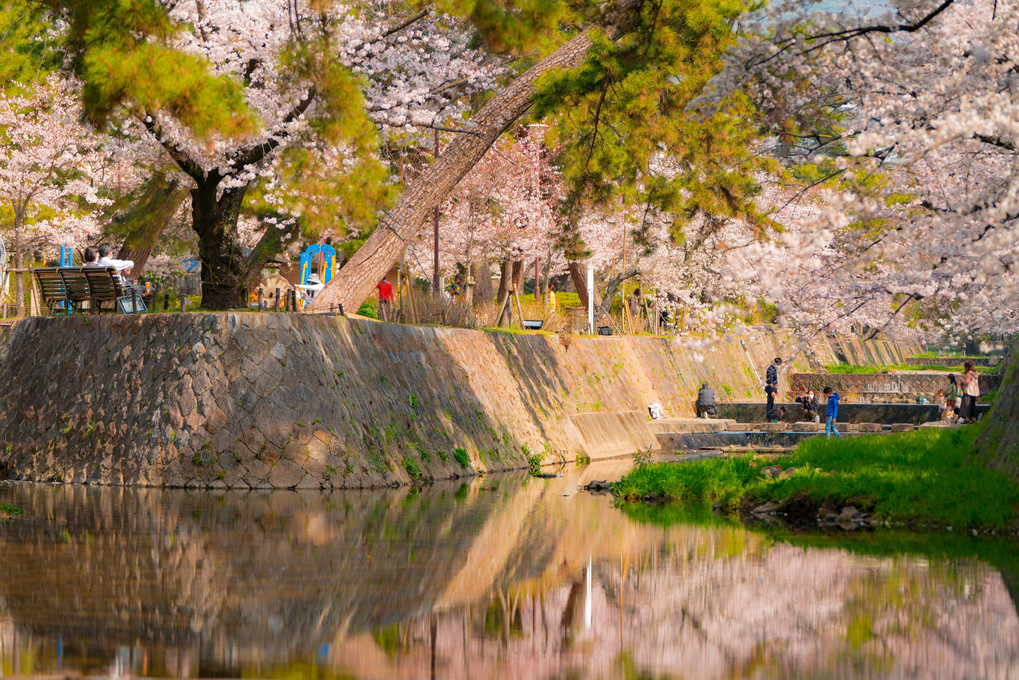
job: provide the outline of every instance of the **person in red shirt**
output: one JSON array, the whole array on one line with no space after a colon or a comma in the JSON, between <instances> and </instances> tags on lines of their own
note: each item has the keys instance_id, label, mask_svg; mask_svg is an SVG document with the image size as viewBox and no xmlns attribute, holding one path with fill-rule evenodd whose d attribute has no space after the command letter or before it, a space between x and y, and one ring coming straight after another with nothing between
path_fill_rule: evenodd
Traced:
<instances>
[{"instance_id":1,"label":"person in red shirt","mask_svg":"<svg viewBox=\"0 0 1019 680\"><path fill-rule=\"evenodd\" d=\"M393 298L393 287L383 278L376 286L378 291L379 299L379 309L381 318L387 321L391 311L391 306Z\"/></svg>"}]
</instances>

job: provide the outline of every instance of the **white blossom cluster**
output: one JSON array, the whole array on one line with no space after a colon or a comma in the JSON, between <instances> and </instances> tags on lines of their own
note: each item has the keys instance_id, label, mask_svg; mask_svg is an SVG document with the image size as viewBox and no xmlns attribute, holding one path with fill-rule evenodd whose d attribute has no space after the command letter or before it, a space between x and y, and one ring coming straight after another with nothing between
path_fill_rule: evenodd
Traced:
<instances>
[{"instance_id":1,"label":"white blossom cluster","mask_svg":"<svg viewBox=\"0 0 1019 680\"><path fill-rule=\"evenodd\" d=\"M892 12L882 15L805 13L806 5L790 3L770 9L761 31L730 56L727 72L715 81L719 94L733 87L751 86L765 110L777 117L799 112L809 117L836 113L842 128L836 140L805 137L790 146L806 160L815 154L832 160L829 150L844 149L845 155L834 160L835 171L852 182L823 196L825 207L818 213L815 232L828 235L825 246L793 244L788 254L798 262L819 258L825 263L811 294L796 298L796 308L825 324L850 324L878 328L898 327L899 332L947 332L961 336L1019 331L1019 224L1018 147L1019 131L1019 2L974 0L943 3L924 0L895 1Z\"/></svg>"},{"instance_id":2,"label":"white blossom cluster","mask_svg":"<svg viewBox=\"0 0 1019 680\"><path fill-rule=\"evenodd\" d=\"M309 36L325 41L331 53L324 58L336 60L361 78L368 112L385 134L398 128L403 136L420 128L452 124L466 112L470 95L492 87L504 68L481 51L468 47L470 33L453 18L430 12L408 22L385 17L385 4L377 6L362 3L290 4L281 0L191 0L172 4L169 10L172 18L189 29L181 32L179 48L206 58L217 75L227 75L243 85L248 104L261 120L262 130L259 137L240 140L224 138L199 139L168 116L158 115L166 134L207 171L215 170L232 178L223 188L250 183L256 176L272 174L272 157L260 165L234 169L231 165L238 151L262 142L320 144L307 135L309 119L317 115L319 103L314 100L303 114L287 120L308 95L314 83L285 66L283 58L287 48ZM299 16L292 15L292 7L298 7Z\"/></svg>"},{"instance_id":3,"label":"white blossom cluster","mask_svg":"<svg viewBox=\"0 0 1019 680\"><path fill-rule=\"evenodd\" d=\"M77 84L53 76L31 89L12 85L6 93L0 93L0 207L8 209L13 218L9 234L8 249L20 252L46 245L65 245L76 249L94 240L99 231L99 210L111 202L99 192L104 183L96 180L110 171L110 156L104 147L106 139L82 125Z\"/></svg>"}]
</instances>

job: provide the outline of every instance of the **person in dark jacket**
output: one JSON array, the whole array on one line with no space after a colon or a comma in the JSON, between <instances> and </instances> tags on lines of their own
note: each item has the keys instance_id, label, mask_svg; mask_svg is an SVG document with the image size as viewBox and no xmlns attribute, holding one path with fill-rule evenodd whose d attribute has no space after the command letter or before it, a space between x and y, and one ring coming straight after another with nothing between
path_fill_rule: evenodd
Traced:
<instances>
[{"instance_id":1,"label":"person in dark jacket","mask_svg":"<svg viewBox=\"0 0 1019 680\"><path fill-rule=\"evenodd\" d=\"M785 407L773 408L769 411L767 412L766 417L767 421L773 423L782 421L786 415L786 411Z\"/></svg>"},{"instance_id":2,"label":"person in dark jacket","mask_svg":"<svg viewBox=\"0 0 1019 680\"><path fill-rule=\"evenodd\" d=\"M814 393L811 389L804 395L796 398L794 401L801 404L802 410L802 417L804 421L813 422L818 414L819 404Z\"/></svg>"},{"instance_id":3,"label":"person in dark jacket","mask_svg":"<svg viewBox=\"0 0 1019 680\"><path fill-rule=\"evenodd\" d=\"M782 362L781 357L776 357L773 363L768 368L766 372L766 382L765 386L766 402L766 413L771 411L774 407L775 401L775 395L778 394L778 368Z\"/></svg>"},{"instance_id":4,"label":"person in dark jacket","mask_svg":"<svg viewBox=\"0 0 1019 680\"><path fill-rule=\"evenodd\" d=\"M705 381L697 394L696 406L698 413L701 417L706 418L717 413L717 408L715 402L715 395L714 390L710 388Z\"/></svg>"},{"instance_id":5,"label":"person in dark jacket","mask_svg":"<svg viewBox=\"0 0 1019 680\"><path fill-rule=\"evenodd\" d=\"M825 387L824 392L827 401L826 406L826 424L825 428L826 434L826 438L829 440L833 432L839 439L843 438L836 428L835 423L837 419L840 395L830 387Z\"/></svg>"}]
</instances>

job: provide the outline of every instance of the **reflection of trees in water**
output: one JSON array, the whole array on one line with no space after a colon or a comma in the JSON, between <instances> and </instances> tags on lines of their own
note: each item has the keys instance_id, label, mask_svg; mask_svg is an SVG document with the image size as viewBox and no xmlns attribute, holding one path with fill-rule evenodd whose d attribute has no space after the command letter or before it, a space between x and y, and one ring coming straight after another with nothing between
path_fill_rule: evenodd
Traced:
<instances>
[{"instance_id":1,"label":"reflection of trees in water","mask_svg":"<svg viewBox=\"0 0 1019 680\"><path fill-rule=\"evenodd\" d=\"M584 470L561 480L490 478L469 485L365 494L259 493L217 495L72 487L13 487L13 502L29 511L26 519L0 525L2 601L13 622L5 625L0 607L0 643L6 630L18 632L20 653L39 669L55 668L55 636L62 635L65 653L83 671L86 658L109 666L123 644L133 648L128 667L161 674L278 675L288 672L342 674L365 678L436 677L618 677L623 664L635 671L695 675L828 673L851 667L879 669L913 660L951 671L976 662L981 643L997 654L988 670L1017 674L1017 621L997 573L979 563L855 557L843 551L794 548L737 527L656 527L630 521L604 498L574 494Z\"/></svg>"}]
</instances>

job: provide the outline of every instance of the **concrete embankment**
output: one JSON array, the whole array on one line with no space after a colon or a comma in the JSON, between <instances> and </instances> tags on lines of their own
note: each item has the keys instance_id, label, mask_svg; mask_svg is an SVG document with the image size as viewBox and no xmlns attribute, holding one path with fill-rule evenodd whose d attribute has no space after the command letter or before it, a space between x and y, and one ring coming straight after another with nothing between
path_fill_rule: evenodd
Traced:
<instances>
[{"instance_id":1,"label":"concrete embankment","mask_svg":"<svg viewBox=\"0 0 1019 680\"><path fill-rule=\"evenodd\" d=\"M693 416L693 400L702 380L710 381L722 401L760 398L758 373L774 355L790 356L791 339L760 328L710 344L651 337L584 337L516 334L382 324L364 320L280 314L236 313L52 318L32 318L17 324L0 346L0 360L7 369L0 378L0 477L82 483L229 488L313 488L379 486L425 478L445 478L525 466L529 454L549 460L624 455L657 443L644 418L648 402L660 402L669 416ZM811 357L787 361L792 371L812 370L835 359L831 347L822 343ZM749 346L753 367L739 344L741 338Z\"/></svg>"}]
</instances>

